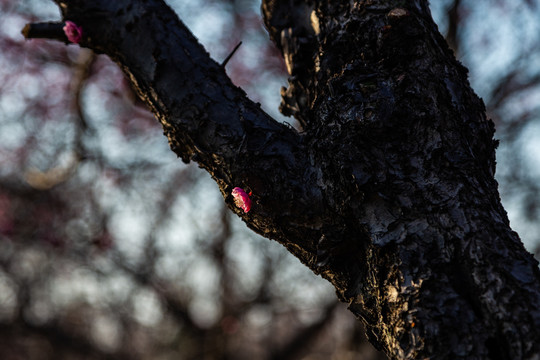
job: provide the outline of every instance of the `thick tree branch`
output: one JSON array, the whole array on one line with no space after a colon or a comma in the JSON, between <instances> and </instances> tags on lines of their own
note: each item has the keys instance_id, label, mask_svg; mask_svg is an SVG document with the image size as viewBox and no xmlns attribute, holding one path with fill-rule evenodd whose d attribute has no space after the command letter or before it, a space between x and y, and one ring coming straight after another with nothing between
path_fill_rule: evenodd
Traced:
<instances>
[{"instance_id":1,"label":"thick tree branch","mask_svg":"<svg viewBox=\"0 0 540 360\"><path fill-rule=\"evenodd\" d=\"M110 56L128 75L140 96L150 107L162 124L172 150L186 162L194 160L211 174L231 207L248 221L249 226L260 233L283 243L305 262L313 258L315 251L304 244L297 246L286 240L306 231L317 232L317 224L299 229L287 219L297 218L298 213L305 214L302 220L294 223L307 223L318 219L311 214L321 207L321 197L308 182L316 177L310 173L309 157L301 136L293 129L271 119L259 106L248 99L244 91L233 85L222 67L214 61L168 6L162 1L102 1L89 3L84 1L56 1L62 10L64 19L69 19L82 27L84 36L81 45ZM236 185L252 191L254 204L251 212L246 215L232 205L231 191Z\"/></svg>"}]
</instances>

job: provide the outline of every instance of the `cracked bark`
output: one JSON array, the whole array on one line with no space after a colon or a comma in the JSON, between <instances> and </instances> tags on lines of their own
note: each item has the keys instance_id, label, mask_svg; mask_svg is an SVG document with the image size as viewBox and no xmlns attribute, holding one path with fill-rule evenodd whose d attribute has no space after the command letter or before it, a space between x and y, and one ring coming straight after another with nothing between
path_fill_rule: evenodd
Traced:
<instances>
[{"instance_id":1,"label":"cracked bark","mask_svg":"<svg viewBox=\"0 0 540 360\"><path fill-rule=\"evenodd\" d=\"M442 359L540 359L540 275L537 262L523 247L517 234L511 230L494 181L496 141L492 122L486 118L483 102L471 91L465 68L457 62L432 20L426 0L321 1L281 0L263 1L265 24L286 60L290 76L288 89L282 89L282 112L295 116L304 127L301 133L274 121L229 80L223 68L212 59L168 6L159 0L127 0L107 1L57 0L64 19L73 21L85 29L81 45L110 56L122 68L161 123L173 151L186 162L193 160L212 175L229 207L255 231L284 245L308 267L332 282L339 297L365 323L371 343L395 359L431 358ZM237 185L253 192L253 208L247 215L234 206L230 191ZM39 38L41 32L30 26L25 33ZM61 35L46 35L61 40Z\"/></svg>"}]
</instances>

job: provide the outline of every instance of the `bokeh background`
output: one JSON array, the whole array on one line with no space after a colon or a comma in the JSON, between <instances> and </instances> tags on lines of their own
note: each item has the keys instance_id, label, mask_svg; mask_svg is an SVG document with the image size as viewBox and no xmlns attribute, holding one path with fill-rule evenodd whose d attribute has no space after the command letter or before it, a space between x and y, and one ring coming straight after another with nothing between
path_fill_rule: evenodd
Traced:
<instances>
[{"instance_id":1,"label":"bokeh background","mask_svg":"<svg viewBox=\"0 0 540 360\"><path fill-rule=\"evenodd\" d=\"M196 164L185 165L170 151L159 124L137 98L119 69L105 56L97 56L86 49L47 40L24 40L20 32L27 22L60 20L59 11L52 1L0 0L0 358L5 360L64 359L235 359L310 359L385 359L366 341L361 323L348 313L344 304L339 304L329 283L317 277L278 244L255 235L224 206L216 185ZM470 69L470 81L486 104L500 140L497 173L502 198L514 228L532 253L540 251L540 0L433 0L431 6L436 22L461 61ZM278 121L295 122L278 114L279 88L287 83L284 66L262 25L258 0L167 0L216 60L220 63L241 40L243 44L226 67L231 78Z\"/></svg>"}]
</instances>

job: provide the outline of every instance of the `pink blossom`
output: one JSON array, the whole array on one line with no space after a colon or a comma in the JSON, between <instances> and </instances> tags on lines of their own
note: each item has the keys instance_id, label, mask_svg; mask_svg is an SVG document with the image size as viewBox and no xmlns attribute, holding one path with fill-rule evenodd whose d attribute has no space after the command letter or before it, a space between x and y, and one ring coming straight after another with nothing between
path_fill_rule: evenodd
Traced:
<instances>
[{"instance_id":1,"label":"pink blossom","mask_svg":"<svg viewBox=\"0 0 540 360\"><path fill-rule=\"evenodd\" d=\"M239 187L235 187L232 191L232 195L234 199L236 206L243 209L245 213L249 212L252 202L248 195L243 189Z\"/></svg>"},{"instance_id":2,"label":"pink blossom","mask_svg":"<svg viewBox=\"0 0 540 360\"><path fill-rule=\"evenodd\" d=\"M63 30L69 41L76 44L80 42L82 38L82 27L77 26L74 22L70 21L66 21Z\"/></svg>"}]
</instances>

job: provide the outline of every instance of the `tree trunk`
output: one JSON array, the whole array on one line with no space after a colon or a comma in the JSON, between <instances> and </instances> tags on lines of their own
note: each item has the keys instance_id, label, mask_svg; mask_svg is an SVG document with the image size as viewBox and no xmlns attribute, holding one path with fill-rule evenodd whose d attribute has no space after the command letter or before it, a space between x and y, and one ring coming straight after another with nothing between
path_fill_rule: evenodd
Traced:
<instances>
[{"instance_id":1,"label":"tree trunk","mask_svg":"<svg viewBox=\"0 0 540 360\"><path fill-rule=\"evenodd\" d=\"M537 261L525 250L517 234L511 230L494 179L496 145L493 124L486 116L483 102L471 91L466 70L454 57L431 18L427 0L373 0L357 1L275 0L262 3L265 22L271 37L284 54L290 76L288 89L282 89L282 112L296 116L303 128L300 133L273 120L228 79L222 66L215 63L163 0L56 0L65 18L83 27L82 45L109 56L120 65L163 126L172 150L186 162L193 160L212 175L230 208L253 230L284 245L307 266L333 283L340 299L365 323L372 343L394 359L540 359L540 274ZM252 192L253 205L249 214L234 206L231 190L237 186ZM27 37L38 37L32 26L26 31Z\"/></svg>"}]
</instances>

